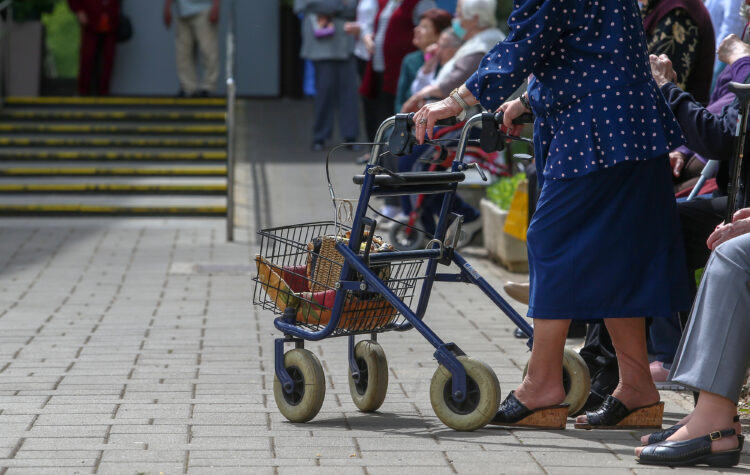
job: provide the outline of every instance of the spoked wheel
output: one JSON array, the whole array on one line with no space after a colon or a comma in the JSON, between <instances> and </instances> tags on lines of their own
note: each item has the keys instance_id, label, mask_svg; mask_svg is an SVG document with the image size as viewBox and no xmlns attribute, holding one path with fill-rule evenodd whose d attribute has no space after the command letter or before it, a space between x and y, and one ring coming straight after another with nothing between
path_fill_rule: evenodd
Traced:
<instances>
[{"instance_id":1,"label":"spoked wheel","mask_svg":"<svg viewBox=\"0 0 750 475\"><path fill-rule=\"evenodd\" d=\"M388 369L386 357L381 345L374 341L359 341L354 348L354 354L360 373L359 381L355 383L350 368L349 373L349 386L352 399L359 410L365 412L372 412L378 409L384 402L388 384Z\"/></svg>"},{"instance_id":2,"label":"spoked wheel","mask_svg":"<svg viewBox=\"0 0 750 475\"><path fill-rule=\"evenodd\" d=\"M414 229L411 229L401 224L395 223L389 228L389 240L396 249L402 251L418 250L423 248L425 244L425 234Z\"/></svg>"},{"instance_id":3,"label":"spoked wheel","mask_svg":"<svg viewBox=\"0 0 750 475\"><path fill-rule=\"evenodd\" d=\"M591 383L588 367L582 357L576 352L569 348L565 348L563 355L563 385L566 396L563 402L569 404L568 415L576 414L584 405L590 393ZM525 377L528 369L528 361L522 375Z\"/></svg>"},{"instance_id":4,"label":"spoked wheel","mask_svg":"<svg viewBox=\"0 0 750 475\"><path fill-rule=\"evenodd\" d=\"M466 356L459 356L458 359L466 371L467 381L467 394L465 399L459 403L452 397L452 376L449 370L441 364L433 375L430 388L430 398L433 409L440 420L450 428L460 431L472 431L485 426L496 414L499 404L500 386L497 377L492 369L484 363Z\"/></svg>"},{"instance_id":5,"label":"spoked wheel","mask_svg":"<svg viewBox=\"0 0 750 475\"><path fill-rule=\"evenodd\" d=\"M306 422L314 418L322 407L325 395L325 381L323 368L317 357L311 352L302 348L296 348L284 354L284 366L293 380L293 389L290 394L285 392L278 377L274 376L274 396L277 406L282 414L289 420L293 422Z\"/></svg>"}]
</instances>

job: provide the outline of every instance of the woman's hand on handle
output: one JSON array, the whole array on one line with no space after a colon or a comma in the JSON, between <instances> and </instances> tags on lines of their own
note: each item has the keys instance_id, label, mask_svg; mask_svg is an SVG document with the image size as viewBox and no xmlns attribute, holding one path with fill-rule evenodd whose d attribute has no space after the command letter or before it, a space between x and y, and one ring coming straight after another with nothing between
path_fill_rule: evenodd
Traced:
<instances>
[{"instance_id":1,"label":"woman's hand on handle","mask_svg":"<svg viewBox=\"0 0 750 475\"><path fill-rule=\"evenodd\" d=\"M417 111L414 117L415 129L415 134L418 144L424 143L425 131L429 139L433 139L433 129L437 121L443 119L456 116L462 112L462 107L452 98L448 97L438 102L427 104Z\"/></svg>"},{"instance_id":2,"label":"woman's hand on handle","mask_svg":"<svg viewBox=\"0 0 750 475\"><path fill-rule=\"evenodd\" d=\"M519 98L511 101L503 103L495 112L503 111L503 125L509 134L517 136L521 133L524 126L523 124L513 124L513 120L514 120L524 114L530 112L523 104Z\"/></svg>"}]
</instances>

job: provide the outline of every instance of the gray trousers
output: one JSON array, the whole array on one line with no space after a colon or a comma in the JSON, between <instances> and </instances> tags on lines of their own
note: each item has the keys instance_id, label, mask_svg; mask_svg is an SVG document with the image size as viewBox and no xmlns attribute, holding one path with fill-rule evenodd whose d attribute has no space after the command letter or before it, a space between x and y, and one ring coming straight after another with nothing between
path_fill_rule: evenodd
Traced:
<instances>
[{"instance_id":1,"label":"gray trousers","mask_svg":"<svg viewBox=\"0 0 750 475\"><path fill-rule=\"evenodd\" d=\"M742 386L745 380L747 367L750 362L750 345L748 341L750 334L750 233L728 240L713 251L705 269L702 282L697 294L688 325L683 335L669 376L670 380L680 383L698 391L706 391L726 397L736 403Z\"/></svg>"},{"instance_id":2,"label":"gray trousers","mask_svg":"<svg viewBox=\"0 0 750 475\"><path fill-rule=\"evenodd\" d=\"M313 142L324 142L331 138L333 128L335 112L338 108L341 134L344 140L357 140L359 133L358 96L357 92L358 79L354 57L344 60L322 60L314 61L316 94L315 99L315 120L313 130Z\"/></svg>"}]
</instances>

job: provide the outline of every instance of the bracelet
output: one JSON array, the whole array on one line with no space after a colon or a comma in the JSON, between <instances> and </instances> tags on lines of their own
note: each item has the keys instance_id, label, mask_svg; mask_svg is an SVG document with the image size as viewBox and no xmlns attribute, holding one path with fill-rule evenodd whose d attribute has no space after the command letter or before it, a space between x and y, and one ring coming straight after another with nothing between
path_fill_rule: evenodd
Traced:
<instances>
[{"instance_id":1,"label":"bracelet","mask_svg":"<svg viewBox=\"0 0 750 475\"><path fill-rule=\"evenodd\" d=\"M463 120L466 116L466 114L470 108L470 107L460 95L457 87L448 95L462 108L462 112L457 116L459 120Z\"/></svg>"},{"instance_id":2,"label":"bracelet","mask_svg":"<svg viewBox=\"0 0 750 475\"><path fill-rule=\"evenodd\" d=\"M519 96L519 99L521 103L524 107L525 108L530 111L532 110L528 99L525 94L523 94Z\"/></svg>"}]
</instances>

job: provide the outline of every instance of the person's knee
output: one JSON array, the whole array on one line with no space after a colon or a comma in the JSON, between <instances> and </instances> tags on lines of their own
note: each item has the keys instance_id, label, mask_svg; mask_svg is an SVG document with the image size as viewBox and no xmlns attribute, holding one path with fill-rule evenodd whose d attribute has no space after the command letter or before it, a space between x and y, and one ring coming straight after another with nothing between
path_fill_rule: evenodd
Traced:
<instances>
[{"instance_id":1,"label":"person's knee","mask_svg":"<svg viewBox=\"0 0 750 475\"><path fill-rule=\"evenodd\" d=\"M750 273L750 234L746 234L732 239L723 243L717 247L714 251L722 260L730 262L737 266L738 270L743 269L746 273Z\"/></svg>"}]
</instances>

